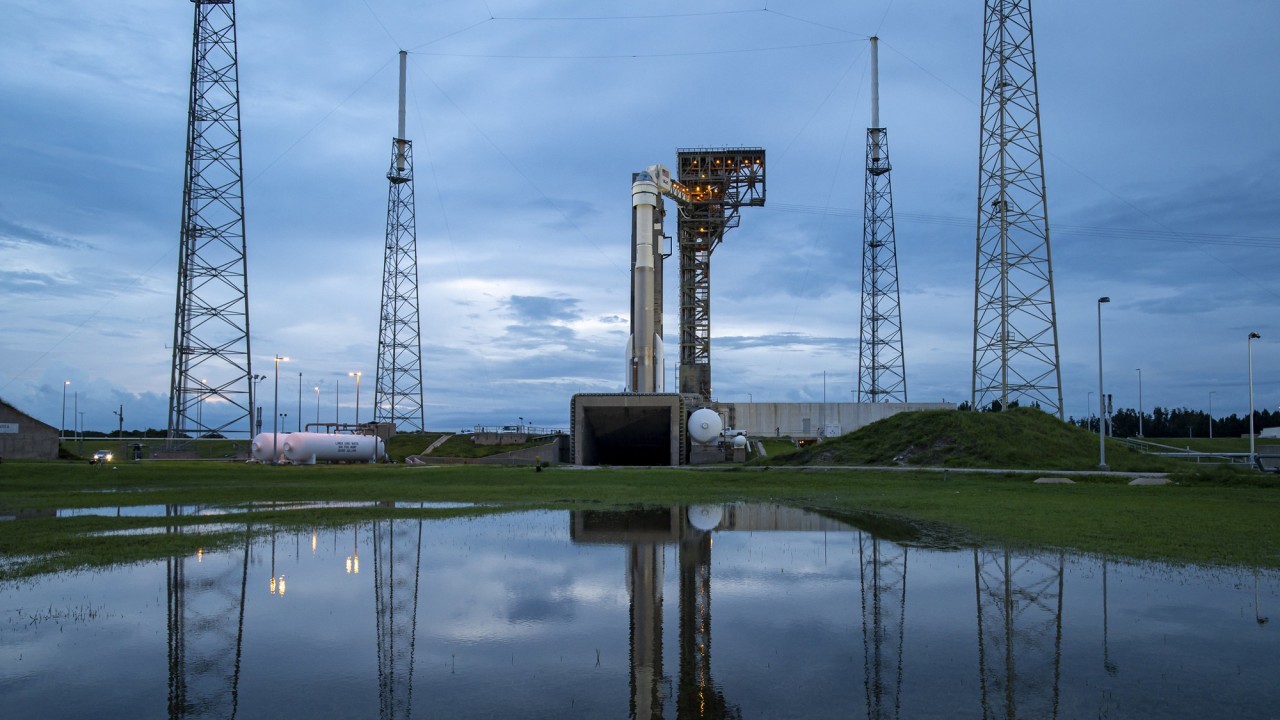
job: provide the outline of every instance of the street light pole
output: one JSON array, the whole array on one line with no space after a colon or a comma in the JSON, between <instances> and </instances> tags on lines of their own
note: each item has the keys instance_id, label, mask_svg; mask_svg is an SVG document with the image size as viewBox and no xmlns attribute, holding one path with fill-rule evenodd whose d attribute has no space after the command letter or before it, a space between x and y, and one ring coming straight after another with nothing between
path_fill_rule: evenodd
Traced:
<instances>
[{"instance_id":1,"label":"street light pole","mask_svg":"<svg viewBox=\"0 0 1280 720\"><path fill-rule=\"evenodd\" d=\"M70 380L64 382L62 394L62 416L61 425L59 430L60 442L65 436L65 413L66 387L70 384Z\"/></svg>"},{"instance_id":2,"label":"street light pole","mask_svg":"<svg viewBox=\"0 0 1280 720\"><path fill-rule=\"evenodd\" d=\"M1140 438L1144 437L1143 430L1143 409L1142 386L1142 372L1141 368L1136 368L1138 373L1139 393L1139 428L1138 437Z\"/></svg>"},{"instance_id":3,"label":"street light pole","mask_svg":"<svg viewBox=\"0 0 1280 720\"><path fill-rule=\"evenodd\" d=\"M1255 446L1253 376L1252 355L1252 340L1261 338L1260 334L1256 332L1250 332L1248 336L1248 356L1249 378L1249 423L1250 445L1250 465L1256 464Z\"/></svg>"},{"instance_id":4,"label":"street light pole","mask_svg":"<svg viewBox=\"0 0 1280 720\"><path fill-rule=\"evenodd\" d=\"M302 429L301 425L302 411L302 398L303 372L298 372L298 409L296 423L295 425L299 433Z\"/></svg>"},{"instance_id":5,"label":"street light pole","mask_svg":"<svg viewBox=\"0 0 1280 720\"><path fill-rule=\"evenodd\" d=\"M1213 417L1212 404L1213 396L1216 391L1210 391L1209 396L1209 432L1208 436L1211 440L1213 437Z\"/></svg>"},{"instance_id":6,"label":"street light pole","mask_svg":"<svg viewBox=\"0 0 1280 720\"><path fill-rule=\"evenodd\" d=\"M278 402L279 376L279 363L282 361L288 361L288 358L277 355L274 358L275 376L274 385L273 420L273 445L272 464L278 464L278 425L279 421Z\"/></svg>"},{"instance_id":7,"label":"street light pole","mask_svg":"<svg viewBox=\"0 0 1280 720\"><path fill-rule=\"evenodd\" d=\"M316 422L319 426L320 418L320 388L317 384L314 389L316 396Z\"/></svg>"},{"instance_id":8,"label":"street light pole","mask_svg":"<svg viewBox=\"0 0 1280 720\"><path fill-rule=\"evenodd\" d=\"M355 424L359 425L360 390L360 382L362 373L357 371L358 372L349 372L347 376L352 376L356 378L356 397L355 420Z\"/></svg>"},{"instance_id":9,"label":"street light pole","mask_svg":"<svg viewBox=\"0 0 1280 720\"><path fill-rule=\"evenodd\" d=\"M1100 420L1099 445L1099 468L1103 470L1108 469L1105 458L1105 440L1106 436L1105 425L1105 398L1103 380L1103 363L1101 309L1102 304L1111 302L1109 296L1104 296L1097 299L1098 350L1098 373L1100 408L1099 412Z\"/></svg>"},{"instance_id":10,"label":"street light pole","mask_svg":"<svg viewBox=\"0 0 1280 720\"><path fill-rule=\"evenodd\" d=\"M1086 407L1087 411L1087 429L1092 432L1092 421L1093 417L1092 402L1093 391L1088 391Z\"/></svg>"}]
</instances>

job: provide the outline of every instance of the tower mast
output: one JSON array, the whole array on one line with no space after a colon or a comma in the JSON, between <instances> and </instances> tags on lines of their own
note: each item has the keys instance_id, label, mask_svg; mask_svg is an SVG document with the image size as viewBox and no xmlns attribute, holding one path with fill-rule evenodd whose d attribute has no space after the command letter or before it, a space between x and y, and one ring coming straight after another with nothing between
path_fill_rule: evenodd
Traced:
<instances>
[{"instance_id":1,"label":"tower mast","mask_svg":"<svg viewBox=\"0 0 1280 720\"><path fill-rule=\"evenodd\" d=\"M871 74L871 126L867 131L867 143L864 210L861 327L859 355L859 402L907 402L900 303L887 131L881 126L879 116L878 37L870 37Z\"/></svg>"},{"instance_id":2,"label":"tower mast","mask_svg":"<svg viewBox=\"0 0 1280 720\"><path fill-rule=\"evenodd\" d=\"M195 12L182 216L168 419L168 440L210 434L251 436L254 399L251 367L242 160L234 0L193 0Z\"/></svg>"},{"instance_id":3,"label":"tower mast","mask_svg":"<svg viewBox=\"0 0 1280 720\"><path fill-rule=\"evenodd\" d=\"M393 156L388 174L389 188L376 381L374 422L391 422L401 430L424 430L419 300L416 245L416 230L412 159L412 142L405 137L406 51L400 51L398 131L393 141Z\"/></svg>"},{"instance_id":4,"label":"tower mast","mask_svg":"<svg viewBox=\"0 0 1280 720\"><path fill-rule=\"evenodd\" d=\"M1058 345L1030 0L987 0L985 15L976 254L972 400L974 408L1007 408L1014 402L1037 405L1062 419L1063 409Z\"/></svg>"}]
</instances>

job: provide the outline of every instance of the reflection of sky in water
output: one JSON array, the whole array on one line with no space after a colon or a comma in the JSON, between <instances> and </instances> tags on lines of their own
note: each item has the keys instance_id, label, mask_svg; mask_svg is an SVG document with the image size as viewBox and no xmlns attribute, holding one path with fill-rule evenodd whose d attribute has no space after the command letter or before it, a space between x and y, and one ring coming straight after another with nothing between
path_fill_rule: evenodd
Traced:
<instances>
[{"instance_id":1,"label":"reflection of sky in water","mask_svg":"<svg viewBox=\"0 0 1280 720\"><path fill-rule=\"evenodd\" d=\"M239 672L234 703L238 718L374 717L393 691L395 704L383 716L404 717L412 659L412 717L627 717L633 692L628 547L615 537L570 539L570 513L543 511L465 519L383 522L315 533L280 533L243 547L102 571L57 575L0 586L0 689L7 717L165 717L171 678L185 679L192 717L228 717L239 641ZM1280 611L1280 582L1274 574L1260 576L1256 607L1254 573L1105 563L1107 603L1103 605L1104 565L1096 559L1009 555L1013 583L1003 584L1004 552L908 549L856 532L727 531L715 530L709 550L710 679L727 704L745 717L980 717L1009 717L1050 717L1056 689L1059 717L1270 717L1279 706L1280 624L1256 619ZM696 553L675 536L697 537L687 525L657 544L661 565L661 693L665 718L677 717L677 695L698 668L681 657L682 553L688 569ZM185 666L171 660L171 603L182 611ZM1014 601L1013 679L1006 673L1003 598ZM185 596L169 592L178 577L185 578Z\"/></svg>"}]
</instances>

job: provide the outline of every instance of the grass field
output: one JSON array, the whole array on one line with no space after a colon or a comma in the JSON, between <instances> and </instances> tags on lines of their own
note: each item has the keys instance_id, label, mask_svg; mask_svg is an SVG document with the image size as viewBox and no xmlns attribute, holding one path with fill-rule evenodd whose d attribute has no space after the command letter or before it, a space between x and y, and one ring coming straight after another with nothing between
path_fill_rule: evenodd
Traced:
<instances>
[{"instance_id":1,"label":"grass field","mask_svg":"<svg viewBox=\"0 0 1280 720\"><path fill-rule=\"evenodd\" d=\"M1280 567L1280 488L1269 478L1224 471L1179 475L1179 485L1134 488L1113 477L1081 477L1075 485L1034 485L1031 476L910 471L807 470L800 468L636 469L548 469L488 467L326 466L278 467L232 463L157 461L96 466L80 463L5 462L0 469L0 514L33 513L62 508L153 505L201 506L298 501L446 501L502 504L508 508L603 508L740 501L780 502L841 516L881 517L907 521L928 530L927 536L944 543L989 543L1062 548L1134 558L1196 563ZM210 522L207 516L35 518L0 522L0 577L158 557L224 541L218 533L94 536L87 533ZM258 506L251 511L240 506L218 520L239 523L324 526L419 512L387 508L314 508L287 511ZM494 508L429 512L494 512Z\"/></svg>"}]
</instances>

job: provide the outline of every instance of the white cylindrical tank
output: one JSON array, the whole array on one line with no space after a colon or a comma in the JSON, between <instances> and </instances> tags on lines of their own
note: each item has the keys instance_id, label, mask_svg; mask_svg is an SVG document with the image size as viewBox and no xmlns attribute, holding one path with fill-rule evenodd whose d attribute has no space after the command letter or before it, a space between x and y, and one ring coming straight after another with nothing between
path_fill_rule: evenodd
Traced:
<instances>
[{"instance_id":1,"label":"white cylindrical tank","mask_svg":"<svg viewBox=\"0 0 1280 720\"><path fill-rule=\"evenodd\" d=\"M732 444L735 449L747 448L748 441L745 435L738 435L733 438Z\"/></svg>"},{"instance_id":2,"label":"white cylindrical tank","mask_svg":"<svg viewBox=\"0 0 1280 720\"><path fill-rule=\"evenodd\" d=\"M709 408L702 408L691 414L688 423L688 432L691 439L697 444L707 444L715 441L720 435L723 429L723 422L719 414Z\"/></svg>"},{"instance_id":3,"label":"white cylindrical tank","mask_svg":"<svg viewBox=\"0 0 1280 720\"><path fill-rule=\"evenodd\" d=\"M292 464L313 464L319 461L375 462L385 455L381 438L364 435L330 434L304 432L295 432L288 435L283 442L283 456Z\"/></svg>"},{"instance_id":4,"label":"white cylindrical tank","mask_svg":"<svg viewBox=\"0 0 1280 720\"><path fill-rule=\"evenodd\" d=\"M273 440L273 433L264 432L255 436L251 442L251 457L258 462L271 462L274 452L282 455L285 441L288 435L287 433L276 433Z\"/></svg>"}]
</instances>

